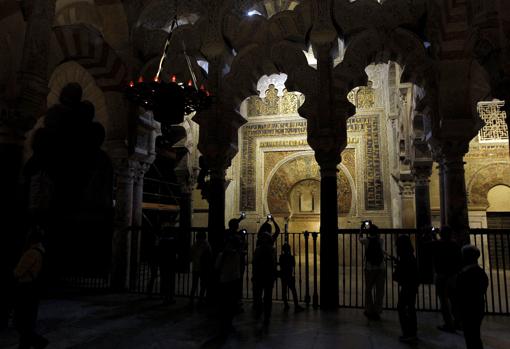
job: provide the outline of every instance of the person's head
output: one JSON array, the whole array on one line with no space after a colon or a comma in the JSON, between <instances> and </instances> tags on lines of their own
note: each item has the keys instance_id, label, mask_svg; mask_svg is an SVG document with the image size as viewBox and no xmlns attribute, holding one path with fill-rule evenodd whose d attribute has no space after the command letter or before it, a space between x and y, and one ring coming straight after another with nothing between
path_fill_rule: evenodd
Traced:
<instances>
[{"instance_id":1,"label":"person's head","mask_svg":"<svg viewBox=\"0 0 510 349\"><path fill-rule=\"evenodd\" d=\"M462 255L463 261L465 265L476 264L477 264L478 259L480 256L480 251L476 246L472 245L465 245L462 249Z\"/></svg>"},{"instance_id":2,"label":"person's head","mask_svg":"<svg viewBox=\"0 0 510 349\"><path fill-rule=\"evenodd\" d=\"M239 228L239 220L235 218L234 219L230 219L228 223L229 230L233 231L237 231Z\"/></svg>"},{"instance_id":3,"label":"person's head","mask_svg":"<svg viewBox=\"0 0 510 349\"><path fill-rule=\"evenodd\" d=\"M379 235L379 231L378 227L374 224L371 224L368 230L368 232L369 236L373 237L377 237Z\"/></svg>"},{"instance_id":4,"label":"person's head","mask_svg":"<svg viewBox=\"0 0 510 349\"><path fill-rule=\"evenodd\" d=\"M264 222L259 229L259 234L266 232L270 234L272 233L272 227L268 222Z\"/></svg>"},{"instance_id":5,"label":"person's head","mask_svg":"<svg viewBox=\"0 0 510 349\"><path fill-rule=\"evenodd\" d=\"M288 243L284 243L282 246L282 253L285 254L291 254L291 248L289 244Z\"/></svg>"},{"instance_id":6,"label":"person's head","mask_svg":"<svg viewBox=\"0 0 510 349\"><path fill-rule=\"evenodd\" d=\"M448 241L452 239L453 231L450 226L445 226L441 228L439 233L441 240L443 240Z\"/></svg>"},{"instance_id":7,"label":"person's head","mask_svg":"<svg viewBox=\"0 0 510 349\"><path fill-rule=\"evenodd\" d=\"M397 237L396 245L397 255L400 256L409 256L413 254L414 253L414 249L410 238L408 235L401 235Z\"/></svg>"},{"instance_id":8,"label":"person's head","mask_svg":"<svg viewBox=\"0 0 510 349\"><path fill-rule=\"evenodd\" d=\"M200 241L201 242L206 240L206 233L203 231L198 231L196 237L197 241Z\"/></svg>"}]
</instances>

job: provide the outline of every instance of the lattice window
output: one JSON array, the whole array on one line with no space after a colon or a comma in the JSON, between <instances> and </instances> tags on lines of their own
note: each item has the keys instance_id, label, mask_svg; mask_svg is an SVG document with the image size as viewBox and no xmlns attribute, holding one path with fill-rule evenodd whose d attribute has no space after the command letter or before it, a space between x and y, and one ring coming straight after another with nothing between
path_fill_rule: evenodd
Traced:
<instances>
[{"instance_id":1,"label":"lattice window","mask_svg":"<svg viewBox=\"0 0 510 349\"><path fill-rule=\"evenodd\" d=\"M508 142L508 128L506 122L506 113L501 109L504 104L504 101L495 101L491 102L478 102L478 111L480 116L485 123L485 125L479 132L478 137L479 143L489 143Z\"/></svg>"}]
</instances>

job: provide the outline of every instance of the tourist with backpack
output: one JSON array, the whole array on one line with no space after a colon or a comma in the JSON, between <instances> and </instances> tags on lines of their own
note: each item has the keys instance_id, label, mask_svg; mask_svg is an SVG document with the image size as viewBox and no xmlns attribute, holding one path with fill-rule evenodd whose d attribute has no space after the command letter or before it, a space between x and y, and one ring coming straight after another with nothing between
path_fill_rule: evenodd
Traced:
<instances>
[{"instance_id":1,"label":"tourist with backpack","mask_svg":"<svg viewBox=\"0 0 510 349\"><path fill-rule=\"evenodd\" d=\"M378 231L378 227L370 221L364 221L361 227L359 241L364 246L365 252L364 266L365 278L365 310L364 315L368 318L374 320L378 320L382 311L382 306L384 294L384 289L386 273L385 267L383 246L385 242L379 236ZM367 237L363 236L367 233Z\"/></svg>"}]
</instances>

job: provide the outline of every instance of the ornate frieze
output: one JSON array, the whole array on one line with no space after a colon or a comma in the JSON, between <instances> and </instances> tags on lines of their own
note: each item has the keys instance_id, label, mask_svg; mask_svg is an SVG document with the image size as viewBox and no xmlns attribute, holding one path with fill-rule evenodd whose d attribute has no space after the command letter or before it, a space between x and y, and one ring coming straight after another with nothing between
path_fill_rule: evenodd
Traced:
<instances>
[{"instance_id":1,"label":"ornate frieze","mask_svg":"<svg viewBox=\"0 0 510 349\"><path fill-rule=\"evenodd\" d=\"M478 140L481 143L494 143L499 142L504 143L508 143L508 127L506 123L506 113L502 109L504 102L502 101L495 101L491 102L482 102L478 103L478 111L481 118L485 123L485 126L479 131Z\"/></svg>"}]
</instances>

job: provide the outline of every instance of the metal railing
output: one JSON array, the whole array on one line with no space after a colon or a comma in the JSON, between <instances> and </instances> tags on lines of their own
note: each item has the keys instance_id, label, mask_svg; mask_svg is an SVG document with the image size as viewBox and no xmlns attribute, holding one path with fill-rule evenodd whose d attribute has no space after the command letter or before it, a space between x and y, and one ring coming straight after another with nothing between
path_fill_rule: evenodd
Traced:
<instances>
[{"instance_id":1,"label":"metal railing","mask_svg":"<svg viewBox=\"0 0 510 349\"><path fill-rule=\"evenodd\" d=\"M478 247L482 253L479 262L489 278L489 285L486 295L486 313L510 315L510 301L509 297L510 277L510 230L475 229L470 232L471 243ZM364 272L363 268L364 250L358 240L359 230L338 230L339 268L339 306L349 308L364 308ZM315 232L289 233L287 237L295 258L295 284L300 303L316 307L319 305L320 283L320 234ZM130 292L160 294L160 274L158 262L150 251L142 252L140 264L138 268L136 280L132 284ZM417 300L417 309L424 311L439 311L439 304L434 284L420 284ZM246 268L243 278L243 298L248 299L252 298L252 259L256 244L256 234L250 233L247 236L248 249L246 258ZM385 297L383 305L385 309L396 309L398 298L398 285L393 280L393 267L390 261L386 261ZM390 229L380 229L380 235L384 242L385 251L389 255L396 255L395 244L398 235L408 234L415 243L417 230ZM175 281L175 295L180 296L190 296L192 278L189 265L183 266L176 268ZM106 276L94 277L75 276L66 278L66 282L76 287L104 289L109 287L109 280ZM282 286L278 278L273 291L273 300L282 300ZM275 244L277 256L281 255L281 247L286 237L282 232ZM192 228L192 242L198 231L206 231L206 228Z\"/></svg>"}]
</instances>

